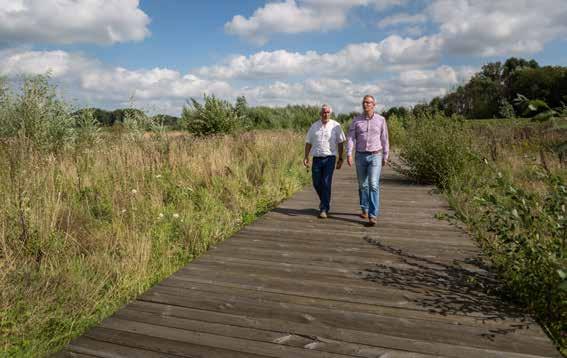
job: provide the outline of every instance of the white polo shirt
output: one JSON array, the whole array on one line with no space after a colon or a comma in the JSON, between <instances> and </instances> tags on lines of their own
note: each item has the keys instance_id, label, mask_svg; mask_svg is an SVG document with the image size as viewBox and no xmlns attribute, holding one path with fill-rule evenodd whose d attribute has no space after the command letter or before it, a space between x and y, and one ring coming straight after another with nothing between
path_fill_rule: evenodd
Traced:
<instances>
[{"instance_id":1,"label":"white polo shirt","mask_svg":"<svg viewBox=\"0 0 567 358\"><path fill-rule=\"evenodd\" d=\"M310 155L315 157L336 156L338 151L337 148L337 144L347 141L345 135L339 123L334 120L330 119L324 126L321 120L319 120L312 124L306 136L305 142L312 145Z\"/></svg>"}]
</instances>

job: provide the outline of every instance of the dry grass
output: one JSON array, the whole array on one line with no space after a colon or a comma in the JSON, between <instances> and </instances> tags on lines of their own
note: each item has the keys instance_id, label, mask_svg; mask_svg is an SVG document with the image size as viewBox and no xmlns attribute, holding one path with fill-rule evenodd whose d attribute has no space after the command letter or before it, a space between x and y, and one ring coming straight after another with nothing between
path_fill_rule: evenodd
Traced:
<instances>
[{"instance_id":1,"label":"dry grass","mask_svg":"<svg viewBox=\"0 0 567 358\"><path fill-rule=\"evenodd\" d=\"M5 204L0 210L0 354L28 356L42 355L59 348L70 339L115 310L119 306L205 251L209 246L230 235L245 223L303 186L307 176L300 166L302 136L289 132L252 132L237 136L196 139L181 135L133 139L123 137L75 152L64 152L56 155L37 152L28 147L4 146L0 156L0 166L13 169L0 172L0 199Z\"/></svg>"}]
</instances>

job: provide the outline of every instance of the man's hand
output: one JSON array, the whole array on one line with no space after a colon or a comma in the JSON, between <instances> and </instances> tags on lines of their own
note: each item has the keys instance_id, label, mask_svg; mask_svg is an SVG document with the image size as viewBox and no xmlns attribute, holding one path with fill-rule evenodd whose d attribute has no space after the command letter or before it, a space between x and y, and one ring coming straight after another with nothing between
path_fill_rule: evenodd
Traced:
<instances>
[{"instance_id":1,"label":"man's hand","mask_svg":"<svg viewBox=\"0 0 567 358\"><path fill-rule=\"evenodd\" d=\"M382 165L383 167L389 164L388 160L382 159Z\"/></svg>"},{"instance_id":2,"label":"man's hand","mask_svg":"<svg viewBox=\"0 0 567 358\"><path fill-rule=\"evenodd\" d=\"M310 166L310 161L308 157L306 158L304 158L303 163L303 165L307 168L311 167Z\"/></svg>"},{"instance_id":3,"label":"man's hand","mask_svg":"<svg viewBox=\"0 0 567 358\"><path fill-rule=\"evenodd\" d=\"M343 162L343 158L338 158L337 165L336 163L336 167L337 171L339 169L341 169Z\"/></svg>"},{"instance_id":4,"label":"man's hand","mask_svg":"<svg viewBox=\"0 0 567 358\"><path fill-rule=\"evenodd\" d=\"M352 155L348 155L350 156L347 156L347 163L349 167L352 167Z\"/></svg>"}]
</instances>

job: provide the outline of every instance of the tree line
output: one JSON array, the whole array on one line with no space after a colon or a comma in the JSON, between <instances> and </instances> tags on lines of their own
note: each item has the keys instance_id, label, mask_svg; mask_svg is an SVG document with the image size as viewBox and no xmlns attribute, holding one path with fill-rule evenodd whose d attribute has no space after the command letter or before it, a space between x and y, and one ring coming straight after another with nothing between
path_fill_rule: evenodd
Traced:
<instances>
[{"instance_id":1,"label":"tree line","mask_svg":"<svg viewBox=\"0 0 567 358\"><path fill-rule=\"evenodd\" d=\"M98 108L83 108L72 113L72 115L79 117L89 111L91 114L98 123L103 126L111 126L123 123L128 116L145 116L144 111L134 108L125 108L113 110L111 111ZM179 117L163 114L158 114L152 117L152 119L166 126L177 126L179 119Z\"/></svg>"},{"instance_id":2,"label":"tree line","mask_svg":"<svg viewBox=\"0 0 567 358\"><path fill-rule=\"evenodd\" d=\"M436 97L426 103L418 104L412 108L398 107L393 107L386 111L387 116L394 115L404 117L410 113L417 115L427 112L440 112L448 116L459 115L469 119L531 117L543 111L554 109L564 110L567 103L567 67L559 66L541 66L534 60L512 57L503 62L493 62L483 65L480 71L474 74L468 82L459 86L445 95Z\"/></svg>"}]
</instances>

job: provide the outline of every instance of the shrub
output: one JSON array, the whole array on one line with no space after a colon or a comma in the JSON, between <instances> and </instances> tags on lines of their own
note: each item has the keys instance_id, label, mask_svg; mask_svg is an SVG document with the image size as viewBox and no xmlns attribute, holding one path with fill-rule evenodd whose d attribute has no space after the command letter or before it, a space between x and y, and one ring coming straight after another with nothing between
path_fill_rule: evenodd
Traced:
<instances>
[{"instance_id":1,"label":"shrub","mask_svg":"<svg viewBox=\"0 0 567 358\"><path fill-rule=\"evenodd\" d=\"M547 187L543 195L521 189L499 173L496 179L491 181L490 190L483 194L477 199L482 208L481 222L476 224L484 228L489 235L482 240L484 249L490 256L504 283L513 294L514 298L534 312L539 320L549 324L552 332L565 332L567 328L567 291L562 289L563 269L567 267L567 239L566 232L567 218L565 206L567 201L567 187L561 177L548 174L544 172L539 174Z\"/></svg>"},{"instance_id":2,"label":"shrub","mask_svg":"<svg viewBox=\"0 0 567 358\"><path fill-rule=\"evenodd\" d=\"M389 136L389 141L391 146L397 147L401 145L406 141L406 137L405 122L404 118L399 116L395 114L391 114L387 119L388 132Z\"/></svg>"},{"instance_id":3,"label":"shrub","mask_svg":"<svg viewBox=\"0 0 567 358\"><path fill-rule=\"evenodd\" d=\"M228 134L234 132L235 130L246 126L245 118L241 113L241 107L237 108L225 100L220 99L212 95L208 97L205 93L204 98L204 104L200 104L197 100L191 98L190 106L184 106L181 117L181 125L197 136L206 136L216 134Z\"/></svg>"},{"instance_id":4,"label":"shrub","mask_svg":"<svg viewBox=\"0 0 567 358\"><path fill-rule=\"evenodd\" d=\"M459 175L474 157L471 147L470 138L462 120L455 117L450 118L439 114L425 114L418 117L414 117L408 120L405 138L400 148L400 154L401 166L395 166L398 170L419 182L435 184L441 188L447 188L452 177ZM394 135L398 135L396 125L393 125Z\"/></svg>"},{"instance_id":5,"label":"shrub","mask_svg":"<svg viewBox=\"0 0 567 358\"><path fill-rule=\"evenodd\" d=\"M18 138L27 142L37 149L56 151L61 149L73 139L74 119L65 103L57 98L55 87L49 84L47 76L25 77L21 90L16 94L12 93L7 87L0 84L0 132L0 138L5 140Z\"/></svg>"}]
</instances>

